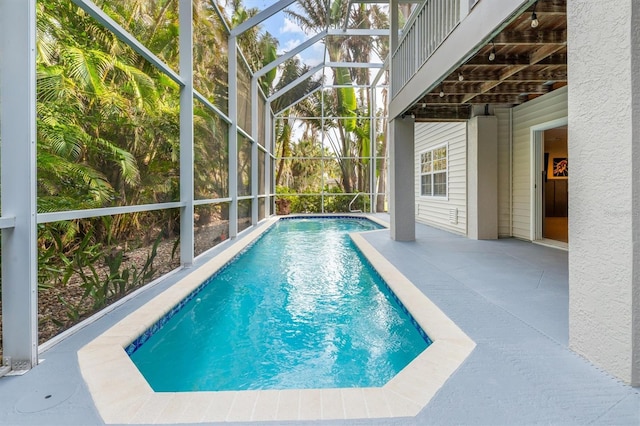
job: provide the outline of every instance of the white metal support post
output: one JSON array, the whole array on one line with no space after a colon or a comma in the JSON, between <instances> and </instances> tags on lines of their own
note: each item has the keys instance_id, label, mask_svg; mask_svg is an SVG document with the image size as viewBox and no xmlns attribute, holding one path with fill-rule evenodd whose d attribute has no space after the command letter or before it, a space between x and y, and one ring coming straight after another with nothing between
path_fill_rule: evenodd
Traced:
<instances>
[{"instance_id":1,"label":"white metal support post","mask_svg":"<svg viewBox=\"0 0 640 426\"><path fill-rule=\"evenodd\" d=\"M325 114L325 91L324 89L320 91L321 119L321 147L325 146L326 133L325 130L325 123L326 119ZM325 181L324 183L325 161L325 150L323 149L321 150L322 174L322 186L323 190L321 196L321 212L324 213L324 207L325 203L324 194L324 189Z\"/></svg>"},{"instance_id":2,"label":"white metal support post","mask_svg":"<svg viewBox=\"0 0 640 426\"><path fill-rule=\"evenodd\" d=\"M369 98L371 101L370 105L369 118L370 121L369 126L370 135L369 136L370 140L369 157L369 173L370 177L369 190L370 201L369 212L374 213L376 194L377 193L376 186L376 134L375 119L376 103L375 90L374 86L370 86L368 89L370 93Z\"/></svg>"},{"instance_id":3,"label":"white metal support post","mask_svg":"<svg viewBox=\"0 0 640 426\"><path fill-rule=\"evenodd\" d=\"M229 211L229 238L236 238L238 230L238 172L237 168L238 160L238 135L237 112L238 108L237 99L237 74L238 68L237 45L237 37L234 35L230 35L228 41L228 111L231 122L229 129L229 196L231 199Z\"/></svg>"},{"instance_id":4,"label":"white metal support post","mask_svg":"<svg viewBox=\"0 0 640 426\"><path fill-rule=\"evenodd\" d=\"M266 102L264 113L265 115L264 120L265 128L261 130L264 134L265 147L266 151L264 169L265 194L269 196L265 200L265 217L269 217L273 212L271 206L271 196L272 192L271 190L272 186L271 182L272 170L271 171L273 149L272 146L271 130L272 118L270 103Z\"/></svg>"},{"instance_id":5,"label":"white metal support post","mask_svg":"<svg viewBox=\"0 0 640 426\"><path fill-rule=\"evenodd\" d=\"M271 104L267 99L266 104L265 113L266 117L265 124L265 145L268 151L267 162L265 183L266 187L266 193L270 195L266 203L267 207L265 214L266 216L270 216L276 213L275 202L275 178L276 174L275 165L275 158L274 153L276 152L275 133L275 124L274 126L275 116L271 113L272 108Z\"/></svg>"},{"instance_id":6,"label":"white metal support post","mask_svg":"<svg viewBox=\"0 0 640 426\"><path fill-rule=\"evenodd\" d=\"M35 0L0 0L0 91L2 98L0 103L1 175L2 188L1 201L3 217L15 217L15 227L2 230L2 303L3 325L3 354L13 370L28 370L38 363L37 344L37 293L36 162L36 25Z\"/></svg>"},{"instance_id":7,"label":"white metal support post","mask_svg":"<svg viewBox=\"0 0 640 426\"><path fill-rule=\"evenodd\" d=\"M184 205L181 209L180 222L181 262L184 267L192 265L194 257L194 167L193 162L194 152L193 113L193 25L191 0L180 0L179 7L179 45L180 73L185 85L181 88L180 97L180 198Z\"/></svg>"},{"instance_id":8,"label":"white metal support post","mask_svg":"<svg viewBox=\"0 0 640 426\"><path fill-rule=\"evenodd\" d=\"M398 0L390 0L389 8L390 20L390 33L389 35L390 57L392 57L394 52L397 50L399 41L399 17ZM396 93L399 88L395 85L394 73L400 71L392 69L394 61L390 59L390 89L391 97L395 96Z\"/></svg>"},{"instance_id":9,"label":"white metal support post","mask_svg":"<svg viewBox=\"0 0 640 426\"><path fill-rule=\"evenodd\" d=\"M254 74L251 80L251 86L250 90L251 94L250 98L251 116L251 135L253 139L251 153L251 192L252 198L251 221L252 225L256 225L258 221L258 211L259 207L258 196L258 132L258 81Z\"/></svg>"}]
</instances>

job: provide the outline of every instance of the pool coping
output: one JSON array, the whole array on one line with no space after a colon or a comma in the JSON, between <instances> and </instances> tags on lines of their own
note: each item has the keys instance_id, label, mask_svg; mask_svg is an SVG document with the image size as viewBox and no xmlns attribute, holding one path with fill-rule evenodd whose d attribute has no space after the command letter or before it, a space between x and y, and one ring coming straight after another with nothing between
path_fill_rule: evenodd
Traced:
<instances>
[{"instance_id":1,"label":"pool coping","mask_svg":"<svg viewBox=\"0 0 640 426\"><path fill-rule=\"evenodd\" d=\"M197 392L154 392L130 359L124 348L151 326L192 291L278 221L280 217L273 217L211 260L129 315L79 350L78 355L80 370L100 415L106 424L166 424L235 421L336 420L416 416L475 348L475 343L433 303L358 233L350 234L353 241L431 339L433 343L382 387L326 389ZM365 217L383 225L385 223L372 216L343 214L339 216Z\"/></svg>"}]
</instances>

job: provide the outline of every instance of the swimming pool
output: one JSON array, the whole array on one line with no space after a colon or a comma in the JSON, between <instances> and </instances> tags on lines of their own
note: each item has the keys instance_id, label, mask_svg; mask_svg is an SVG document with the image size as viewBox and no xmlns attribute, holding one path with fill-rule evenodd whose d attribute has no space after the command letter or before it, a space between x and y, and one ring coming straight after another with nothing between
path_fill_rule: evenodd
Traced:
<instances>
[{"instance_id":1,"label":"swimming pool","mask_svg":"<svg viewBox=\"0 0 640 426\"><path fill-rule=\"evenodd\" d=\"M155 391L215 391L230 390L336 388L382 386L400 371L431 343L422 329L412 319L386 284L362 256L349 237L349 233L380 229L379 225L366 219L314 217L280 220L254 244L199 287L177 312L175 308L126 348L133 361Z\"/></svg>"},{"instance_id":2,"label":"swimming pool","mask_svg":"<svg viewBox=\"0 0 640 426\"><path fill-rule=\"evenodd\" d=\"M152 424L201 423L240 421L334 420L401 417L414 416L427 405L430 400L474 349L475 343L368 241L362 233L350 234L351 239L392 290L408 311L433 342L402 370L381 387L229 391L169 392L155 392L128 356L126 349L146 330L150 329L201 286L203 282L244 250L281 218L271 217L241 234L234 240L222 244L218 253L198 267L187 271L180 277L168 280L174 281L167 289L147 301L112 325L79 350L77 354L80 371L98 412L106 424ZM376 216L365 215L373 220L381 220Z\"/></svg>"}]
</instances>

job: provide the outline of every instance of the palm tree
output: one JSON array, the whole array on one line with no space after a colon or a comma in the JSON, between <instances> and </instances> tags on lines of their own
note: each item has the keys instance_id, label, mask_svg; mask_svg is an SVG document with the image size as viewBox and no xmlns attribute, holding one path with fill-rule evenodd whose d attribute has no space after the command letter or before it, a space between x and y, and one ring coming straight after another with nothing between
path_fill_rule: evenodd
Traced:
<instances>
[{"instance_id":1,"label":"palm tree","mask_svg":"<svg viewBox=\"0 0 640 426\"><path fill-rule=\"evenodd\" d=\"M318 98L314 97L310 97L283 112L283 115L288 118L281 120L277 120L275 125L276 145L276 150L279 154L280 158L276 173L276 185L282 185L282 178L286 165L285 158L290 156L292 149L291 133L292 129L295 125L295 120L289 117L298 112L300 116L312 117L319 117L318 112L319 108L313 108L318 105ZM297 100L318 87L322 83L319 78L315 79L311 78L303 82L276 99L272 104L273 109L278 111L292 104ZM290 59L283 64L282 74L273 89L273 92L277 92L302 75L309 71L309 67L301 64L300 60L296 57ZM320 124L319 120L314 120L313 124L319 128ZM306 120L307 123L312 124L310 120Z\"/></svg>"},{"instance_id":2,"label":"palm tree","mask_svg":"<svg viewBox=\"0 0 640 426\"><path fill-rule=\"evenodd\" d=\"M325 94L329 99L329 108L325 108L325 116L339 117L332 122L326 121L325 128L332 129L340 141L334 141L330 132L325 135L338 155L341 172L343 190L348 193L367 190L368 180L365 173L369 155L370 137L368 132L369 124L367 118L372 107L368 90L361 89L357 96L354 88L347 87L354 81L362 85L368 85L370 81L368 70L362 69L335 68L333 72L333 84L343 86ZM335 0L331 4L326 0L300 0L299 5L303 12L288 10L287 13L306 31L320 31L327 28L340 26L345 20L347 1ZM338 62L343 61L370 62L373 53L383 50L385 41L381 39L371 39L367 37L334 37L325 38L325 44L330 60ZM378 6L368 7L363 4L353 8L349 20L359 28L375 28L386 27L385 15Z\"/></svg>"}]
</instances>

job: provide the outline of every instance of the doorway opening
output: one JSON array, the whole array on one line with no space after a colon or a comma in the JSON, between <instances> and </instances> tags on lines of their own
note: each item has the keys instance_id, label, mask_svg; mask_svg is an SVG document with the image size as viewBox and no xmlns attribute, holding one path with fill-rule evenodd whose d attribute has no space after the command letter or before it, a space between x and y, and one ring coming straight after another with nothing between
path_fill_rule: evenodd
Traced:
<instances>
[{"instance_id":1,"label":"doorway opening","mask_svg":"<svg viewBox=\"0 0 640 426\"><path fill-rule=\"evenodd\" d=\"M533 139L535 154L535 177L534 230L533 241L565 243L559 245L564 248L568 242L568 202L569 180L569 162L567 142L568 125L564 124L559 126L555 123L556 127L549 127L533 130Z\"/></svg>"}]
</instances>

